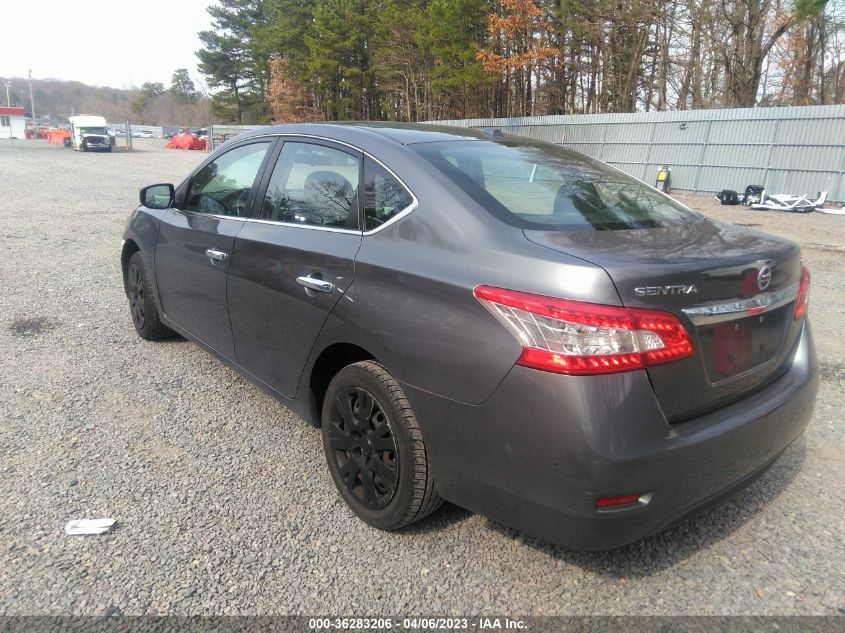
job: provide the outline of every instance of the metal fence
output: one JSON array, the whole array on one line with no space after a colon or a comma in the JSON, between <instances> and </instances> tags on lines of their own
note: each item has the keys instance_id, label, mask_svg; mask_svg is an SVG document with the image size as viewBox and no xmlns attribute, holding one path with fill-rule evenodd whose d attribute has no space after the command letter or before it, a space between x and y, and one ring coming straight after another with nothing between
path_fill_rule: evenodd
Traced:
<instances>
[{"instance_id":1,"label":"metal fence","mask_svg":"<svg viewBox=\"0 0 845 633\"><path fill-rule=\"evenodd\" d=\"M227 140L243 132L255 129L262 126L252 125L212 125L209 130L209 152Z\"/></svg>"},{"instance_id":2,"label":"metal fence","mask_svg":"<svg viewBox=\"0 0 845 633\"><path fill-rule=\"evenodd\" d=\"M138 124L126 122L122 122L118 123L107 123L108 127L113 130L121 130L128 134L135 133L140 131L149 132L153 135L152 138L160 139L164 138L163 129L161 126L155 126Z\"/></svg>"},{"instance_id":3,"label":"metal fence","mask_svg":"<svg viewBox=\"0 0 845 633\"><path fill-rule=\"evenodd\" d=\"M574 115L437 121L441 124L465 127L497 127L506 132L561 144L606 162L652 185L662 165L672 168L672 189L706 193L729 189L743 191L748 184L763 185L770 192L815 195L817 191L828 191L830 200L845 201L845 105L709 110L590 115Z\"/></svg>"}]
</instances>

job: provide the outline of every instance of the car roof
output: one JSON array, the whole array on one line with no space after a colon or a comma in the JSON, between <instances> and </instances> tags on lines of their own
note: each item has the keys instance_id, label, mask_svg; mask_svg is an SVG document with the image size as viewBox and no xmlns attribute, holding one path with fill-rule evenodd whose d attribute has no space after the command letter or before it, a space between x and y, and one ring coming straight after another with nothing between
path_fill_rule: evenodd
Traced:
<instances>
[{"instance_id":1,"label":"car roof","mask_svg":"<svg viewBox=\"0 0 845 633\"><path fill-rule=\"evenodd\" d=\"M443 141L472 140L490 140L489 133L473 129L431 124L375 122L326 122L322 123L300 123L261 127L238 136L240 138L272 134L298 134L319 136L349 142L365 142L376 137L391 140L402 145Z\"/></svg>"}]
</instances>

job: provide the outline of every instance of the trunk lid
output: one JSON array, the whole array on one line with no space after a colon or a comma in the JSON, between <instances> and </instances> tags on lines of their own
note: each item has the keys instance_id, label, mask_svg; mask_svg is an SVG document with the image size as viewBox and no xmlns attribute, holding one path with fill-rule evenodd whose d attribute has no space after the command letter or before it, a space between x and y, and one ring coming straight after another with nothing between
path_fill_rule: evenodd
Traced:
<instances>
[{"instance_id":1,"label":"trunk lid","mask_svg":"<svg viewBox=\"0 0 845 633\"><path fill-rule=\"evenodd\" d=\"M607 270L625 306L669 311L679 317L691 335L696 354L687 359L647 368L648 374L661 407L670 421L679 421L723 405L777 378L790 354L802 326L792 318L801 272L801 252L796 243L747 229L705 219L688 225L646 229L567 232L524 230L526 237L532 242L584 259Z\"/></svg>"}]
</instances>

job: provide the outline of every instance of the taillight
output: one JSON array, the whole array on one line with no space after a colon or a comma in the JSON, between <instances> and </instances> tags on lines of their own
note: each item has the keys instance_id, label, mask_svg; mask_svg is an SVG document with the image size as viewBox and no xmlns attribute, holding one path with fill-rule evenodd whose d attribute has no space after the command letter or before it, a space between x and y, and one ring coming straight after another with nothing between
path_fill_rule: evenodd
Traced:
<instances>
[{"instance_id":1,"label":"taillight","mask_svg":"<svg viewBox=\"0 0 845 633\"><path fill-rule=\"evenodd\" d=\"M806 316L808 311L810 283L811 278L810 273L806 266L802 264L801 269L801 274L798 294L794 311L794 321Z\"/></svg>"},{"instance_id":2,"label":"taillight","mask_svg":"<svg viewBox=\"0 0 845 633\"><path fill-rule=\"evenodd\" d=\"M596 508L605 508L631 504L640 500L641 496L640 494L633 494L631 495L625 495L613 497L608 497L598 498L596 501Z\"/></svg>"},{"instance_id":3,"label":"taillight","mask_svg":"<svg viewBox=\"0 0 845 633\"><path fill-rule=\"evenodd\" d=\"M622 372L685 358L693 354L693 347L687 331L677 317L667 312L602 305L554 298L485 286L477 286L474 294L505 326L524 347L517 364L555 373L585 375Z\"/></svg>"}]
</instances>

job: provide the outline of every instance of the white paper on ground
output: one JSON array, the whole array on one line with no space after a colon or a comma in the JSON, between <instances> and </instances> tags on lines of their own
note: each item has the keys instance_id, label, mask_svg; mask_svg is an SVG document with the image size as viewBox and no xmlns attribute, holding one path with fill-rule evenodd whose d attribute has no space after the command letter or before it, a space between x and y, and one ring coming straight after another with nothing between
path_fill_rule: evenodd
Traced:
<instances>
[{"instance_id":1,"label":"white paper on ground","mask_svg":"<svg viewBox=\"0 0 845 633\"><path fill-rule=\"evenodd\" d=\"M97 535L105 533L109 531L115 523L114 519L105 518L107 519L88 519L72 520L67 523L65 527L65 533L68 535Z\"/></svg>"}]
</instances>

